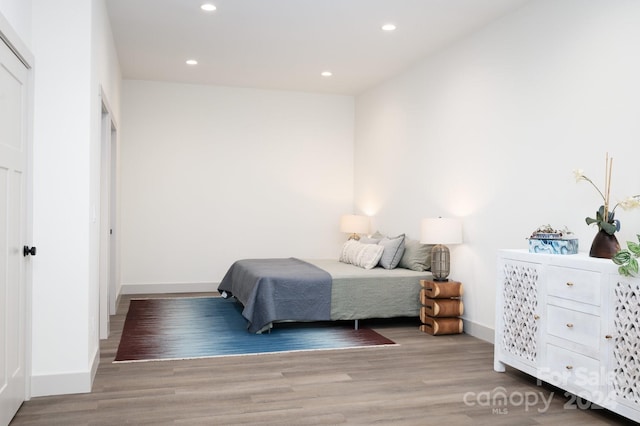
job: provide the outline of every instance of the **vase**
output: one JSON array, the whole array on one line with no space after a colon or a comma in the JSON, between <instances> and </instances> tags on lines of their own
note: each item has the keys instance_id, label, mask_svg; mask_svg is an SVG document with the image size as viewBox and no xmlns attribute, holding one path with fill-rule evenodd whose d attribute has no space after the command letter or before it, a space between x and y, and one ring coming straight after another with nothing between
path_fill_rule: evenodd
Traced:
<instances>
[{"instance_id":1,"label":"vase","mask_svg":"<svg viewBox=\"0 0 640 426\"><path fill-rule=\"evenodd\" d=\"M602 230L600 230L596 235L592 243L589 255L591 257L610 259L620 250L620 246L617 239L615 235L611 235Z\"/></svg>"}]
</instances>

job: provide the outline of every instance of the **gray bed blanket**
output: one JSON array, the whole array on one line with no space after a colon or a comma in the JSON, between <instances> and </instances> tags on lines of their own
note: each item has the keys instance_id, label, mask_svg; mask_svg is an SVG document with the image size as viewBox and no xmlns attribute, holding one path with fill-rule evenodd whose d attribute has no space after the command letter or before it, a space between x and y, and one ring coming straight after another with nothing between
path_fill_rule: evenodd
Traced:
<instances>
[{"instance_id":1,"label":"gray bed blanket","mask_svg":"<svg viewBox=\"0 0 640 426\"><path fill-rule=\"evenodd\" d=\"M329 321L331 313L331 293L332 279L329 273L318 267L296 258L281 258L277 259L245 259L234 262L225 275L218 288L219 293L225 291L236 297L244 306L243 315L248 321L248 331L256 333L272 322L282 320L309 321Z\"/></svg>"}]
</instances>

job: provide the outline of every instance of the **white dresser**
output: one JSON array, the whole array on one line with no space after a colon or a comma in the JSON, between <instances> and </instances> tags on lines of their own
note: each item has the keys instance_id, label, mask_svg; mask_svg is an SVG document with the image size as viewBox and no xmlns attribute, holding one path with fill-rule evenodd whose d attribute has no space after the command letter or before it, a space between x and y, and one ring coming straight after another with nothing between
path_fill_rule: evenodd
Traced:
<instances>
[{"instance_id":1,"label":"white dresser","mask_svg":"<svg viewBox=\"0 0 640 426\"><path fill-rule=\"evenodd\" d=\"M511 366L587 400L590 404L580 403L581 407L599 405L636 421L640 421L640 279L620 276L617 272L617 266L610 260L590 258L586 254L568 255L535 254L522 250L500 250L498 260L494 370L501 372L505 371L505 364Z\"/></svg>"}]
</instances>

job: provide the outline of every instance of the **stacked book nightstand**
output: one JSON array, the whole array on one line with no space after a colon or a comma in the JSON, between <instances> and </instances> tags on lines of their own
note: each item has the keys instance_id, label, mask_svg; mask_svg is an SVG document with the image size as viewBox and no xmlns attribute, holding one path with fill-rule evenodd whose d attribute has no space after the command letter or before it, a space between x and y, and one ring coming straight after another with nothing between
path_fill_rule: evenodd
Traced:
<instances>
[{"instance_id":1,"label":"stacked book nightstand","mask_svg":"<svg viewBox=\"0 0 640 426\"><path fill-rule=\"evenodd\" d=\"M462 319L457 317L462 316L464 308L461 298L463 291L463 287L462 283L454 281L436 282L438 281L421 280L422 288L420 294L420 299L422 306L420 312L420 318L423 325L420 326L420 330L432 335L455 334L460 334L463 330L463 324Z\"/></svg>"}]
</instances>

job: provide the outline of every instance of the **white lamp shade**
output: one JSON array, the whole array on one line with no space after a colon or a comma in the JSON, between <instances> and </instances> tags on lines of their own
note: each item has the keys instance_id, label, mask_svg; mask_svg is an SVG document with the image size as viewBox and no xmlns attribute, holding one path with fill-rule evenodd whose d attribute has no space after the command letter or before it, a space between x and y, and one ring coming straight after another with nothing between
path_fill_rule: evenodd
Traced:
<instances>
[{"instance_id":1,"label":"white lamp shade","mask_svg":"<svg viewBox=\"0 0 640 426\"><path fill-rule=\"evenodd\" d=\"M358 215L342 215L340 222L340 231L345 233L356 234L365 234L369 232L370 224L370 218L366 216Z\"/></svg>"},{"instance_id":2,"label":"white lamp shade","mask_svg":"<svg viewBox=\"0 0 640 426\"><path fill-rule=\"evenodd\" d=\"M421 229L421 238L420 242L424 244L459 244L463 242L462 235L462 225L460 219L450 218L426 218L422 220Z\"/></svg>"}]
</instances>

